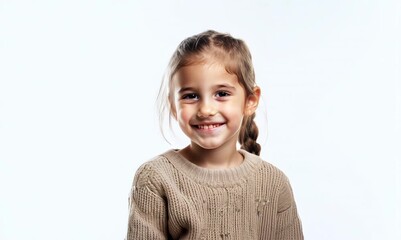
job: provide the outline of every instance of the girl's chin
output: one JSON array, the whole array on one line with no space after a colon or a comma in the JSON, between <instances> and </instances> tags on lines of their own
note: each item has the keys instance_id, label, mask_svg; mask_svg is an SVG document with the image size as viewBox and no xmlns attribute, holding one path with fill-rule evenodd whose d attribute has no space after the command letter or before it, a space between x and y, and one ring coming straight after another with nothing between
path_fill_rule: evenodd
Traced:
<instances>
[{"instance_id":1,"label":"girl's chin","mask_svg":"<svg viewBox=\"0 0 401 240\"><path fill-rule=\"evenodd\" d=\"M224 145L225 145L223 141L197 141L195 140L194 142L193 140L191 145L195 145L198 148L205 150L215 150L222 147Z\"/></svg>"}]
</instances>

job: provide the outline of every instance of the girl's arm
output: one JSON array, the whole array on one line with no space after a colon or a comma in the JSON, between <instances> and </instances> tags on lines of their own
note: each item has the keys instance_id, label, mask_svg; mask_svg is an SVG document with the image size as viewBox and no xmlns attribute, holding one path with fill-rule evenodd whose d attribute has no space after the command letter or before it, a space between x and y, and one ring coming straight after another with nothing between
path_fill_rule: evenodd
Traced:
<instances>
[{"instance_id":1,"label":"girl's arm","mask_svg":"<svg viewBox=\"0 0 401 240\"><path fill-rule=\"evenodd\" d=\"M157 194L157 190L151 169L144 166L137 171L135 178L129 200L129 213L128 228L126 240L151 239L167 239L168 234L167 225L167 210L165 200Z\"/></svg>"},{"instance_id":2,"label":"girl's arm","mask_svg":"<svg viewBox=\"0 0 401 240\"><path fill-rule=\"evenodd\" d=\"M303 240L304 238L302 230L301 222L298 215L296 205L293 194L291 186L286 176L280 188L278 207L277 216L277 223L276 240L289 240L287 239L296 240Z\"/></svg>"}]
</instances>

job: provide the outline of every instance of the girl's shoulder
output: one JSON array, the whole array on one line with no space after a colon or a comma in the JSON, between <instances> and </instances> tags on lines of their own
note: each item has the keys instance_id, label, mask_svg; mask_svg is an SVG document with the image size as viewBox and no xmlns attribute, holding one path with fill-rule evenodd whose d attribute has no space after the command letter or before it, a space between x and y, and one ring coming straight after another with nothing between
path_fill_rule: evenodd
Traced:
<instances>
[{"instance_id":1,"label":"girl's shoulder","mask_svg":"<svg viewBox=\"0 0 401 240\"><path fill-rule=\"evenodd\" d=\"M258 166L258 172L259 174L268 176L271 178L281 178L279 179L285 178L283 179L287 178L285 174L280 168L269 162L263 159L262 158L262 157L255 155L244 150L240 150L240 152L246 157L244 158L255 159L259 159L257 160L253 160L253 162L255 162L259 163Z\"/></svg>"},{"instance_id":2,"label":"girl's shoulder","mask_svg":"<svg viewBox=\"0 0 401 240\"><path fill-rule=\"evenodd\" d=\"M268 173L271 177L282 178L287 178L286 174L278 167L271 163L264 160L262 160L262 163L261 168Z\"/></svg>"},{"instance_id":3,"label":"girl's shoulder","mask_svg":"<svg viewBox=\"0 0 401 240\"><path fill-rule=\"evenodd\" d=\"M289 179L285 173L285 172L275 165L263 159L259 156L249 153L245 151L242 152L245 152L245 156L253 158L258 158L260 159L260 163L258 166L258 171L257 171L254 179L255 179L257 185L260 186L264 185L266 189L274 189L279 192L282 191L287 188L291 188Z\"/></svg>"},{"instance_id":4,"label":"girl's shoulder","mask_svg":"<svg viewBox=\"0 0 401 240\"><path fill-rule=\"evenodd\" d=\"M164 153L152 158L143 163L140 167L136 170L133 182L133 187L136 189L147 188L151 191L155 193L159 193L158 195L162 194L163 192L162 182L166 181L167 178L165 176L167 169L171 168L170 164L167 158Z\"/></svg>"},{"instance_id":5,"label":"girl's shoulder","mask_svg":"<svg viewBox=\"0 0 401 240\"><path fill-rule=\"evenodd\" d=\"M148 160L141 165L140 166L137 170L135 174L134 181L138 179L142 179L152 177L156 177L155 175L161 174L165 168L169 166L169 161L165 155L169 152L172 150L170 150L162 154L160 154Z\"/></svg>"}]
</instances>

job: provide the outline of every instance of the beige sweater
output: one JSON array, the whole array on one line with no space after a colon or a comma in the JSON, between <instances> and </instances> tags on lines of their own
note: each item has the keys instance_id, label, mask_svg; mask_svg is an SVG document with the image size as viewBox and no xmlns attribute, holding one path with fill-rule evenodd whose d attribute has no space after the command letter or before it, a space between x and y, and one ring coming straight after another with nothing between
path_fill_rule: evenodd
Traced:
<instances>
[{"instance_id":1,"label":"beige sweater","mask_svg":"<svg viewBox=\"0 0 401 240\"><path fill-rule=\"evenodd\" d=\"M239 150L244 157L244 161L240 166L221 170L215 170L199 167L184 158L173 149L142 165L136 173L130 197L130 209L127 236L127 240L182 239L201 240L205 239L216 240L228 239L249 240L259 239L268 240L294 240L303 239L301 224L297 211L291 187L287 178L280 170L258 157L243 150Z\"/></svg>"}]
</instances>

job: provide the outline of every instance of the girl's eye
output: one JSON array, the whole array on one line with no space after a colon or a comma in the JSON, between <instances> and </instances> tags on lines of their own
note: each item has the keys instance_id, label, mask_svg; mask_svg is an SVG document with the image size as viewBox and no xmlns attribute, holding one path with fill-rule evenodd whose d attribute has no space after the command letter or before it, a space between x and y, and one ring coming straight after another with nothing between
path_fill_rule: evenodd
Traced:
<instances>
[{"instance_id":1,"label":"girl's eye","mask_svg":"<svg viewBox=\"0 0 401 240\"><path fill-rule=\"evenodd\" d=\"M188 99L192 100L193 99L197 99L198 97L198 95L194 93L188 93L190 94L186 94L182 96L182 99Z\"/></svg>"},{"instance_id":2,"label":"girl's eye","mask_svg":"<svg viewBox=\"0 0 401 240\"><path fill-rule=\"evenodd\" d=\"M231 95L227 92L223 91L220 91L216 93L216 96L219 97L226 97Z\"/></svg>"}]
</instances>

